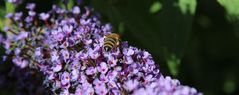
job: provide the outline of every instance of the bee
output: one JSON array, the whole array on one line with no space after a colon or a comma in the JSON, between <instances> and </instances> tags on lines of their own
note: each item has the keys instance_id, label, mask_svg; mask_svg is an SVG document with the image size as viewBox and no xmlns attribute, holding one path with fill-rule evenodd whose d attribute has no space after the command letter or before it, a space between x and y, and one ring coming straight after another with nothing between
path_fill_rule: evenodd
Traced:
<instances>
[{"instance_id":1,"label":"bee","mask_svg":"<svg viewBox=\"0 0 239 95\"><path fill-rule=\"evenodd\" d=\"M104 43L103 47L104 51L108 52L115 48L119 46L120 42L120 36L118 34L112 33L107 35L104 37Z\"/></svg>"},{"instance_id":2,"label":"bee","mask_svg":"<svg viewBox=\"0 0 239 95\"><path fill-rule=\"evenodd\" d=\"M129 92L122 86L118 84L115 85L120 89L120 91L121 95L129 95Z\"/></svg>"},{"instance_id":3,"label":"bee","mask_svg":"<svg viewBox=\"0 0 239 95\"><path fill-rule=\"evenodd\" d=\"M97 66L96 62L93 61L95 60L88 60L88 62L86 64L87 66L92 67L96 67Z\"/></svg>"},{"instance_id":4,"label":"bee","mask_svg":"<svg viewBox=\"0 0 239 95\"><path fill-rule=\"evenodd\" d=\"M127 89L126 91L124 88L121 90L121 95L128 95Z\"/></svg>"}]
</instances>

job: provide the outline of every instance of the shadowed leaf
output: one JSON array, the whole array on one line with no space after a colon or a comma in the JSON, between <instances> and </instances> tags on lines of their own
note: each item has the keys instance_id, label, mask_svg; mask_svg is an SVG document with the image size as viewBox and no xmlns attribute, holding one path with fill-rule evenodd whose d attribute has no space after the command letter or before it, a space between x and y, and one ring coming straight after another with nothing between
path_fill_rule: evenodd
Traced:
<instances>
[{"instance_id":1,"label":"shadowed leaf","mask_svg":"<svg viewBox=\"0 0 239 95\"><path fill-rule=\"evenodd\" d=\"M162 8L162 6L160 2L157 1L153 3L150 8L150 13L155 13L161 10Z\"/></svg>"}]
</instances>

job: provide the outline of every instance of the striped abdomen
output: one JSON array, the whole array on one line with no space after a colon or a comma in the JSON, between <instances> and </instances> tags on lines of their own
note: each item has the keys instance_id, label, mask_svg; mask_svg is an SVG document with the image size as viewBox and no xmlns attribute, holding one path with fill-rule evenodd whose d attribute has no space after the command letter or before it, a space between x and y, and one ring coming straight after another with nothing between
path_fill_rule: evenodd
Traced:
<instances>
[{"instance_id":1,"label":"striped abdomen","mask_svg":"<svg viewBox=\"0 0 239 95\"><path fill-rule=\"evenodd\" d=\"M106 35L104 39L104 46L103 47L104 51L108 52L112 50L112 49L117 47L119 44L119 35L118 34L112 33L113 34Z\"/></svg>"}]
</instances>

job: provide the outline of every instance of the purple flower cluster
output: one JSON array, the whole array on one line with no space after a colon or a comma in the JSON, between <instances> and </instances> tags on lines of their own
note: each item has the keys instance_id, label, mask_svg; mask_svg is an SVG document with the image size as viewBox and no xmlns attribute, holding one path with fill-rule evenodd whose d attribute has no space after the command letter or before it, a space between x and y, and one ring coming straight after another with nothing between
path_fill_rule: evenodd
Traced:
<instances>
[{"instance_id":1,"label":"purple flower cluster","mask_svg":"<svg viewBox=\"0 0 239 95\"><path fill-rule=\"evenodd\" d=\"M139 88L136 90L134 90L133 95L202 95L202 93L198 93L196 89L194 88L193 88L186 86L182 86L178 80L174 79L172 79L168 76L164 77L165 76L161 76L161 77L153 81L152 81L148 84L144 86Z\"/></svg>"},{"instance_id":2,"label":"purple flower cluster","mask_svg":"<svg viewBox=\"0 0 239 95\"><path fill-rule=\"evenodd\" d=\"M6 39L3 39L1 42L6 50L6 54L11 55L13 63L22 68L34 68L42 72L45 76L44 85L50 88L53 93L61 95L131 95L129 94L136 95L202 95L196 91L196 89L180 85L179 80L174 80L169 77L164 77L160 72L153 60L151 55L147 51L141 50L135 47L129 46L127 42L122 41L118 47L108 52L103 50L104 40L105 35L111 34L112 28L109 24L102 24L94 14L90 8L80 9L77 5L70 10L63 9L55 5L52 6L52 10L47 12L39 13L34 12L35 4L31 3L32 4L27 4L26 9L28 9L28 15L24 18L22 12L12 13L8 14L6 17L12 20L13 25L5 28L7 35Z\"/></svg>"}]
</instances>

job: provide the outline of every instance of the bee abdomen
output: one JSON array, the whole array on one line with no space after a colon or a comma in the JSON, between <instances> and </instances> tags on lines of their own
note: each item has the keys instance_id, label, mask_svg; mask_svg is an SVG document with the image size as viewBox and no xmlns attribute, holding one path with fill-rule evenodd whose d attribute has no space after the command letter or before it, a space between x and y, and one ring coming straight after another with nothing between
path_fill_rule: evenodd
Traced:
<instances>
[{"instance_id":1,"label":"bee abdomen","mask_svg":"<svg viewBox=\"0 0 239 95\"><path fill-rule=\"evenodd\" d=\"M105 42L104 45L104 49L107 53L109 51L114 47L115 43L109 42Z\"/></svg>"},{"instance_id":2,"label":"bee abdomen","mask_svg":"<svg viewBox=\"0 0 239 95\"><path fill-rule=\"evenodd\" d=\"M104 51L108 52L114 48L118 46L119 42L119 35L113 33L113 34L106 35L104 39L104 43L103 47Z\"/></svg>"}]
</instances>

